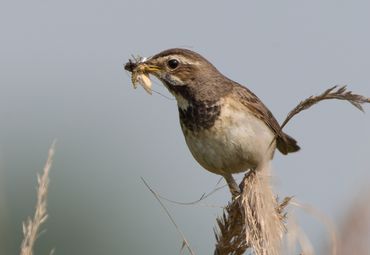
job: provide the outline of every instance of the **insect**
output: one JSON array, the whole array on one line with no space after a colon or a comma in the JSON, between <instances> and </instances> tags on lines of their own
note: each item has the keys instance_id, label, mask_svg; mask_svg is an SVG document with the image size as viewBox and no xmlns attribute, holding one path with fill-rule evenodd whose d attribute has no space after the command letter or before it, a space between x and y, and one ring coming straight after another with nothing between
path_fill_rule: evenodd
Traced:
<instances>
[{"instance_id":1,"label":"insect","mask_svg":"<svg viewBox=\"0 0 370 255\"><path fill-rule=\"evenodd\" d=\"M146 61L146 58L141 57L137 57L137 58L133 57L134 60L129 59L129 62L125 64L124 69L130 72L131 72L131 81L135 89L137 88L137 84L139 84L144 88L147 93L151 95L152 93L152 84L148 73L145 73L143 66L138 64Z\"/></svg>"}]
</instances>

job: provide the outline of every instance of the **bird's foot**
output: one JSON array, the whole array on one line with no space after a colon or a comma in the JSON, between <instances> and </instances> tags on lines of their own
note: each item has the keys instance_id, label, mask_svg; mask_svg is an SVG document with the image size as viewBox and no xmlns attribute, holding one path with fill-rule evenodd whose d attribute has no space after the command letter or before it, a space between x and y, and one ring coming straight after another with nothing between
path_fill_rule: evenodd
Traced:
<instances>
[{"instance_id":1,"label":"bird's foot","mask_svg":"<svg viewBox=\"0 0 370 255\"><path fill-rule=\"evenodd\" d=\"M241 193L241 190L231 174L226 174L228 175L224 175L224 177L227 183L232 196L232 199L233 201L239 197Z\"/></svg>"}]
</instances>

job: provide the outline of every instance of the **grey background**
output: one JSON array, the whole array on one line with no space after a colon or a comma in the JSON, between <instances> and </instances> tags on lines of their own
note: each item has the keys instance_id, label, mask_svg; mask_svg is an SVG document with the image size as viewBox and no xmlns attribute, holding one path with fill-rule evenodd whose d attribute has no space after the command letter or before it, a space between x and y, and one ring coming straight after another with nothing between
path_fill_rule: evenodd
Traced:
<instances>
[{"instance_id":1,"label":"grey background","mask_svg":"<svg viewBox=\"0 0 370 255\"><path fill-rule=\"evenodd\" d=\"M348 84L350 89L370 96L369 1L292 1L78 1L3 1L0 7L0 254L18 254L22 237L21 222L34 212L36 173L42 169L49 146L54 138L58 139L55 161L52 171L49 198L49 218L36 247L37 254L46 254L54 247L57 254L178 254L181 242L169 220L140 180L141 175L162 195L178 201L193 201L214 187L220 177L202 170L189 153L180 130L175 102L158 95L148 96L143 89L133 90L123 65L132 54L148 56L170 47L186 47L201 53L226 75L236 81L245 84L261 98L280 122L301 99L337 84ZM340 225L352 200L369 184L370 115L361 113L346 102L326 102L299 116L287 126L286 131L299 141L303 151L286 157L277 154L274 161L274 186L279 196L290 195L323 211ZM191 206L167 205L197 254L212 254L214 241L213 230L216 216L221 214L220 206L226 204L230 196L225 189L200 204ZM325 244L325 228L308 215L298 211L298 218L319 251ZM157 82L154 89L169 96L167 91Z\"/></svg>"}]
</instances>

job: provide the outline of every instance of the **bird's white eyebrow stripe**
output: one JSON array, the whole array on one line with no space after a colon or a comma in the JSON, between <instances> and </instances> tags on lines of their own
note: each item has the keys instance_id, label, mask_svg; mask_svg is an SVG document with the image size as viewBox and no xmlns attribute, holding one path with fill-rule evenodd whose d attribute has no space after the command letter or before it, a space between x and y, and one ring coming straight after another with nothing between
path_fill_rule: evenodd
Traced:
<instances>
[{"instance_id":1,"label":"bird's white eyebrow stripe","mask_svg":"<svg viewBox=\"0 0 370 255\"><path fill-rule=\"evenodd\" d=\"M181 55L175 54L173 55L169 55L161 57L162 58L167 60L172 59L176 59L181 63L191 65L199 65L199 61L192 61L192 59L187 58Z\"/></svg>"}]
</instances>

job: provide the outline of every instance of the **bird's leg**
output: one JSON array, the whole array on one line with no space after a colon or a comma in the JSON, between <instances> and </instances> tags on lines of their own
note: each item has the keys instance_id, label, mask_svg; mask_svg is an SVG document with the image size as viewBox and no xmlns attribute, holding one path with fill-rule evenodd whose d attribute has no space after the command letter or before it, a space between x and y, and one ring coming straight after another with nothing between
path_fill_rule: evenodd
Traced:
<instances>
[{"instance_id":1,"label":"bird's leg","mask_svg":"<svg viewBox=\"0 0 370 255\"><path fill-rule=\"evenodd\" d=\"M232 175L233 174L224 174L223 176L225 179L228 185L230 191L232 195L232 200L233 200L238 196L239 196L241 192L239 187L235 180L234 179Z\"/></svg>"}]
</instances>

